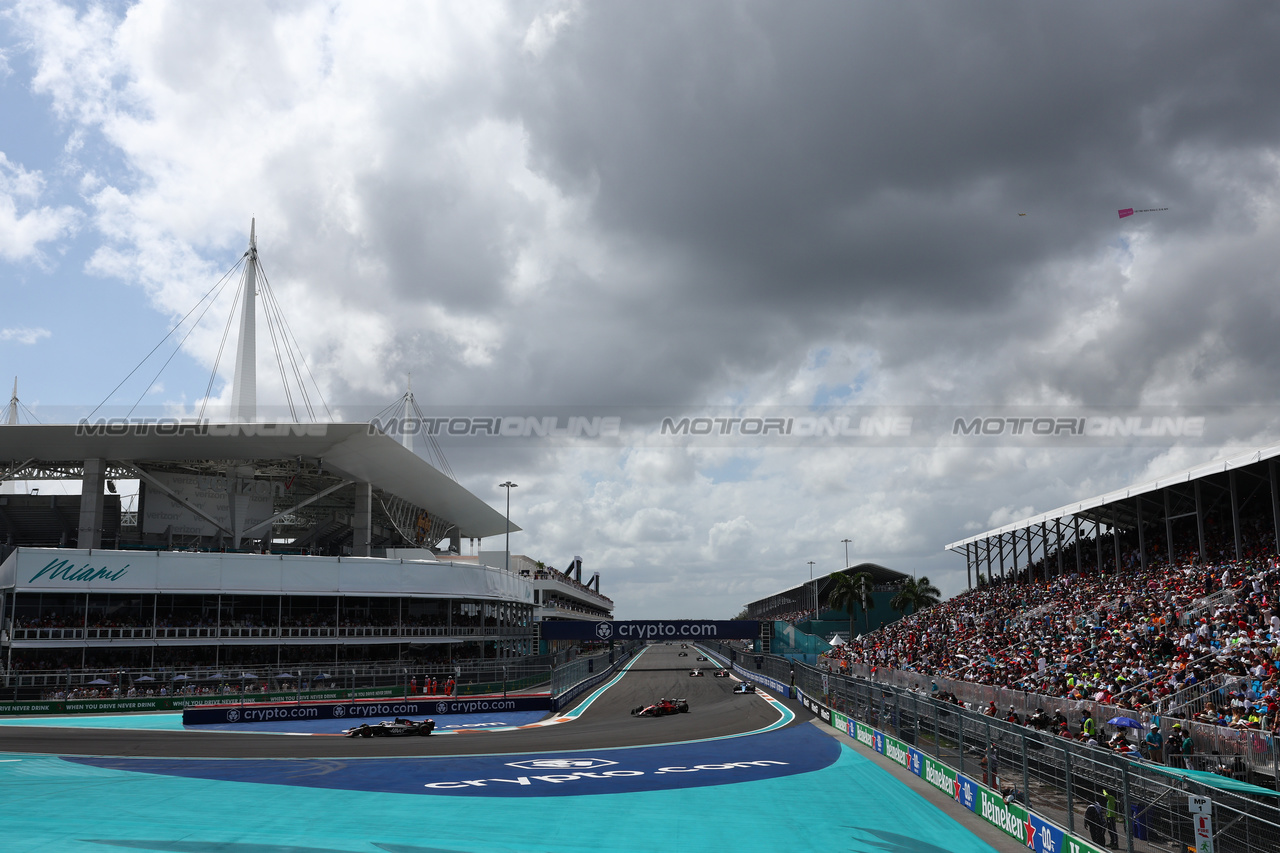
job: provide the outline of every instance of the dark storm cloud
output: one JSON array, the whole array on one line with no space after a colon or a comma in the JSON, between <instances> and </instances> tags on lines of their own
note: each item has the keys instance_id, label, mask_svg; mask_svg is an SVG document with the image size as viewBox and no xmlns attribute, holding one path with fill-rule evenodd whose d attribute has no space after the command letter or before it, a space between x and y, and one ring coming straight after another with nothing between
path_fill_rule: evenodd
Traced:
<instances>
[{"instance_id":1,"label":"dark storm cloud","mask_svg":"<svg viewBox=\"0 0 1280 853\"><path fill-rule=\"evenodd\" d=\"M1146 4L1047 7L899 4L688 4L655 15L653 6L590 5L516 85L513 102L530 134L534 166L570 192L594 190L595 223L608 235L618 235L673 264L675 272L645 281L644 297L685 314L666 328L605 299L580 303L585 318L618 328L624 339L652 335L664 343L664 366L695 364L709 353L749 369L762 346L749 327L777 339L769 356L804 345L806 335L831 334L852 315L870 309L925 316L941 311L973 332L1038 309L1042 326L1069 321L1073 297L1043 280L1048 265L1089 258L1118 240L1118 207L1159 205L1173 210L1142 225L1167 241L1204 234L1221 218L1237 217L1259 178L1274 191L1274 169L1258 168L1259 149L1274 149L1280 116L1277 10L1258 3L1203 9ZM1120 334L1153 338L1153 351L1130 366L1159 358L1164 334L1141 319ZM677 334L713 318L695 345ZM1037 309L1019 305L1020 295L1039 288ZM692 387L709 371L693 369Z\"/></svg>"}]
</instances>

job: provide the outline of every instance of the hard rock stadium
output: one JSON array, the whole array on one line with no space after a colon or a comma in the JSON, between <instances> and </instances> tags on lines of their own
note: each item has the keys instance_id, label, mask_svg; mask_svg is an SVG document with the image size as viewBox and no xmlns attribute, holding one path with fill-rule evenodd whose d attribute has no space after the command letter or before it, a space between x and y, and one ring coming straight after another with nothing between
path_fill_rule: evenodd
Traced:
<instances>
[{"instance_id":1,"label":"hard rock stadium","mask_svg":"<svg viewBox=\"0 0 1280 853\"><path fill-rule=\"evenodd\" d=\"M0 778L3 849L84 851L117 848L195 853L778 849L880 851L1256 851L1280 849L1280 761L1276 748L1280 501L1274 447L1046 512L945 546L965 558L970 589L942 602L925 579L866 562L745 604L744 620L702 623L686 640L673 622L620 632L598 572L584 579L580 557L557 570L502 549L463 555L462 542L502 537L517 527L447 473L367 423L258 423L251 355L239 346L232 418L204 429L169 430L156 424L121 430L18 423L16 398L0 435L0 665ZM359 722L432 718L436 729L427 737L341 738ZM36 494L22 483L74 482L78 494ZM678 697L689 712L650 716L631 713ZM244 299L240 340L253 341L252 298ZM253 295L256 251L252 236L242 284ZM137 492L137 508L121 507L124 483Z\"/></svg>"}]
</instances>

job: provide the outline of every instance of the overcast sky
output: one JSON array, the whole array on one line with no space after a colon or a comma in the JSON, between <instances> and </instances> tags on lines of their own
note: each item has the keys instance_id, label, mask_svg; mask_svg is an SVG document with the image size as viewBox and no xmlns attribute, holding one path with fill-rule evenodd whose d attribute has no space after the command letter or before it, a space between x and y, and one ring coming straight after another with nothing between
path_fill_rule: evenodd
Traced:
<instances>
[{"instance_id":1,"label":"overcast sky","mask_svg":"<svg viewBox=\"0 0 1280 853\"><path fill-rule=\"evenodd\" d=\"M85 4L10 1L0 14L0 374L43 421L93 409L242 254L254 216L264 269L327 400L348 417L379 410L403 392L407 373L426 412L621 416L619 439L449 443L445 450L460 481L501 510L501 481L513 478L514 549L562 568L578 553L623 617L730 617L750 600L844 565L843 539L853 539L853 558L930 576L948 595L964 588L964 561L943 546L1006 521L1277 439L1277 272L1280 267L1280 7L1270 3L575 3L160 2ZM920 412L979 414L1004 408L1060 415L1101 409L1139 414L1209 412L1205 439L959 441L923 424ZM889 442L654 438L662 417L779 415L853 418L886 411L916 417L910 437ZM170 345L110 401L189 413L205 392L230 304L210 314L154 382ZM259 344L264 403L283 403L266 340ZM225 401L231 365L224 355L213 395Z\"/></svg>"}]
</instances>

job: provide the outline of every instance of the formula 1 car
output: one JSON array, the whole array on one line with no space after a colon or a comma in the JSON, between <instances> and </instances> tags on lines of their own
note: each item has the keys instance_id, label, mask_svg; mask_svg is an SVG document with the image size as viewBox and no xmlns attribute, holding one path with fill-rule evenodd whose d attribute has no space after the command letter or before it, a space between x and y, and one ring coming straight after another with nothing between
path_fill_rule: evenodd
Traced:
<instances>
[{"instance_id":1,"label":"formula 1 car","mask_svg":"<svg viewBox=\"0 0 1280 853\"><path fill-rule=\"evenodd\" d=\"M691 669L689 673L690 677L703 677L703 673L700 668Z\"/></svg>"},{"instance_id":2,"label":"formula 1 car","mask_svg":"<svg viewBox=\"0 0 1280 853\"><path fill-rule=\"evenodd\" d=\"M702 655L698 655L696 659L698 661L708 661L707 657Z\"/></svg>"},{"instance_id":3,"label":"formula 1 car","mask_svg":"<svg viewBox=\"0 0 1280 853\"><path fill-rule=\"evenodd\" d=\"M754 683L744 681L736 685L733 690L734 694L756 693L756 687Z\"/></svg>"},{"instance_id":4,"label":"formula 1 car","mask_svg":"<svg viewBox=\"0 0 1280 853\"><path fill-rule=\"evenodd\" d=\"M687 652L682 651L678 653L678 656L685 657L689 656Z\"/></svg>"},{"instance_id":5,"label":"formula 1 car","mask_svg":"<svg viewBox=\"0 0 1280 853\"><path fill-rule=\"evenodd\" d=\"M435 728L435 722L431 719L416 721L402 718L398 718L393 721L384 721L371 725L364 723L343 732L346 737L395 737L416 735L421 736L429 736Z\"/></svg>"},{"instance_id":6,"label":"formula 1 car","mask_svg":"<svg viewBox=\"0 0 1280 853\"><path fill-rule=\"evenodd\" d=\"M632 716L656 717L689 712L689 707L687 699L668 699L664 698L651 705L634 708L631 712Z\"/></svg>"},{"instance_id":7,"label":"formula 1 car","mask_svg":"<svg viewBox=\"0 0 1280 853\"><path fill-rule=\"evenodd\" d=\"M713 673L714 677L719 678L728 678L730 674L729 670L721 668L717 668Z\"/></svg>"}]
</instances>

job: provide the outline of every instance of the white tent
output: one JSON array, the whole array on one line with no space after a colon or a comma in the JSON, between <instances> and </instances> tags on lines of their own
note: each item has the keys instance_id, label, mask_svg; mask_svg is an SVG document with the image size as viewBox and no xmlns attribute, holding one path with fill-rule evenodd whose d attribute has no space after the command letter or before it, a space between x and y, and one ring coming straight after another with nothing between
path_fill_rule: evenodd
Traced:
<instances>
[{"instance_id":1,"label":"white tent","mask_svg":"<svg viewBox=\"0 0 1280 853\"><path fill-rule=\"evenodd\" d=\"M845 645L846 641L842 638L841 638L839 634L834 634L828 644L833 647L837 647Z\"/></svg>"}]
</instances>

